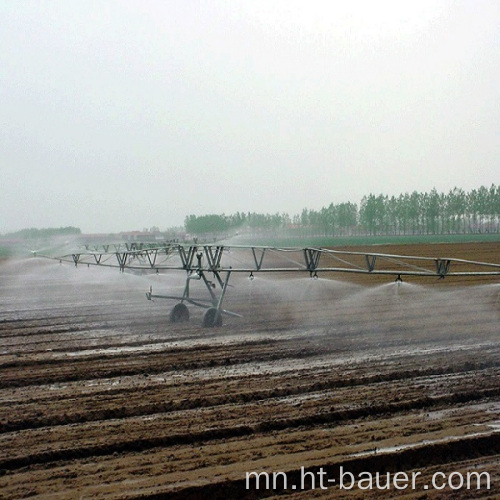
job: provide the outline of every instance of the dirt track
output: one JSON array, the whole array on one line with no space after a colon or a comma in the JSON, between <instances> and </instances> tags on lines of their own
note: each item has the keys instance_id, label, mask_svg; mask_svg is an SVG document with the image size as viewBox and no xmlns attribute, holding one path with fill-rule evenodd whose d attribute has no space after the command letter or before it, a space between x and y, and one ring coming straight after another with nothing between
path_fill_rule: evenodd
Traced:
<instances>
[{"instance_id":1,"label":"dirt track","mask_svg":"<svg viewBox=\"0 0 500 500\"><path fill-rule=\"evenodd\" d=\"M420 471L416 491L405 490L406 498L493 498L500 496L500 279L465 280L409 281L399 286L388 278L354 283L341 276L316 280L287 276L234 279L225 307L245 315L243 319L227 317L221 329L201 329L201 311L192 310L189 324L169 324L170 301L147 302L144 294L151 284L157 292L179 290L183 276L135 276L104 269L80 268L34 259L2 263L0 270L0 497L5 498L223 498L270 496L281 491L245 490L245 472L287 471L291 498L366 498L402 496L395 488L382 491L340 490L332 485L327 490L299 491L301 465L314 472L321 466L334 479L340 466L351 472ZM377 252L453 257L500 262L499 244L379 246ZM487 471L491 476L491 489L460 491L423 489L435 471Z\"/></svg>"}]
</instances>

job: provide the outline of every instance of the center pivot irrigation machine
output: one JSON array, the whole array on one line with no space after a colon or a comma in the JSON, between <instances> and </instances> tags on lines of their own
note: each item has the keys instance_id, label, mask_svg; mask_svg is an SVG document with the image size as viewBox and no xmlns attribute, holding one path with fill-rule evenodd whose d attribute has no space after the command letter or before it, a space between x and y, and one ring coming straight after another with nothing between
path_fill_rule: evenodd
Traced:
<instances>
[{"instance_id":1,"label":"center pivot irrigation machine","mask_svg":"<svg viewBox=\"0 0 500 500\"><path fill-rule=\"evenodd\" d=\"M171 244L156 245L139 243L96 246L92 249L87 245L84 252L67 254L59 257L39 256L79 265L113 267L122 271L157 273L168 271L182 271L187 274L182 296L154 294L151 287L146 294L147 299L168 299L178 301L170 313L170 322L183 322L189 320L189 311L185 303L206 309L202 323L204 327L222 326L222 315L241 316L222 307L232 273L245 273L251 281L256 273L308 273L311 278L317 278L319 273L350 273L393 276L399 284L404 276L418 276L439 278L463 276L500 276L500 264L449 258L439 258L344 251L319 248L285 248L253 246L195 245ZM190 294L190 284L192 280L202 281L208 293L207 298L193 298Z\"/></svg>"}]
</instances>

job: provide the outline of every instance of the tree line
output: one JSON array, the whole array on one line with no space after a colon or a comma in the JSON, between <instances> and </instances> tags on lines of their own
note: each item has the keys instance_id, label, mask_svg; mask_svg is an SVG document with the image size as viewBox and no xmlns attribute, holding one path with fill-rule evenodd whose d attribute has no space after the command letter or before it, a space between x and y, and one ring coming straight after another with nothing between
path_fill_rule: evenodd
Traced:
<instances>
[{"instance_id":1,"label":"tree line","mask_svg":"<svg viewBox=\"0 0 500 500\"><path fill-rule=\"evenodd\" d=\"M301 213L291 216L286 213L266 214L237 212L231 215L190 215L185 218L185 228L188 233L199 235L229 233L244 229L250 232L331 236L364 234L375 235L446 234L492 232L496 233L500 232L500 187L493 184L489 188L484 186L467 192L456 187L445 193L433 189L429 192L418 192L406 193L395 196L369 194L363 197L360 203L346 202L330 205L317 210L304 208Z\"/></svg>"},{"instance_id":2,"label":"tree line","mask_svg":"<svg viewBox=\"0 0 500 500\"><path fill-rule=\"evenodd\" d=\"M65 227L53 228L44 228L40 229L36 228L27 228L14 232L8 233L4 235L6 238L27 239L32 239L47 238L55 236L80 235L81 233L81 229L76 227L70 226Z\"/></svg>"}]
</instances>

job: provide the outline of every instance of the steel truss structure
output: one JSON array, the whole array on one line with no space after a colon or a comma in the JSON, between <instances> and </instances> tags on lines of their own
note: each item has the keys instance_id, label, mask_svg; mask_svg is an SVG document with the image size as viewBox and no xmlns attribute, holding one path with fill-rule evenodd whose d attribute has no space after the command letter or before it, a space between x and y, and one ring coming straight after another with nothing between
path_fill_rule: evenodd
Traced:
<instances>
[{"instance_id":1,"label":"steel truss structure","mask_svg":"<svg viewBox=\"0 0 500 500\"><path fill-rule=\"evenodd\" d=\"M222 307L231 273L246 273L251 280L255 273L307 273L312 278L317 278L320 273L349 273L394 276L398 282L405 276L415 276L440 278L463 276L500 276L500 264L452 258L440 258L338 250L322 248L286 248L258 246L196 245L170 244L159 245L138 243L85 247L85 251L65 255L58 257L40 256L78 265L109 267L118 268L122 273L126 270L154 273L169 271L185 271L186 281L182 296L176 296L153 294L151 288L146 294L148 301L156 298L178 300L170 315L171 322L180 322L189 320L189 312L185 303L207 309L202 324L206 327L221 326L223 315L241 316ZM193 279L203 282L208 293L208 299L195 299L190 296L190 283Z\"/></svg>"}]
</instances>

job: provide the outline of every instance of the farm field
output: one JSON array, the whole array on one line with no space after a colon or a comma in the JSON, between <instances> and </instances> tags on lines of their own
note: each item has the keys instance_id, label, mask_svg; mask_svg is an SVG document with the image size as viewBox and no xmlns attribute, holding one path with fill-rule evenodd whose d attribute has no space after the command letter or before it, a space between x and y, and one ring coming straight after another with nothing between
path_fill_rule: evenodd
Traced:
<instances>
[{"instance_id":1,"label":"farm field","mask_svg":"<svg viewBox=\"0 0 500 500\"><path fill-rule=\"evenodd\" d=\"M283 476L273 490L246 483L246 472L286 472L289 498L499 498L500 490L500 278L408 278L400 285L390 277L334 274L314 280L300 274L259 275L252 281L235 275L224 307L242 314L243 318L225 317L222 328L201 329L202 311L192 308L190 323L169 324L172 301L146 301L149 286L158 292L182 292L183 273L152 275L120 274L117 270L71 266L41 259L19 259L0 262L0 498L93 498L112 499L147 498L269 498L283 494ZM359 251L467 259L500 263L500 242L348 247ZM349 490L338 488L340 467L343 471L416 474L415 487L362 490L357 483ZM490 474L489 490L484 476L479 489L453 489L445 484L444 474L454 473L452 487L470 472ZM302 490L302 467L315 474L315 490ZM332 481L321 490L318 472L321 468ZM438 482L439 491L430 485L434 473L443 473ZM311 488L310 475L303 486Z\"/></svg>"}]
</instances>

